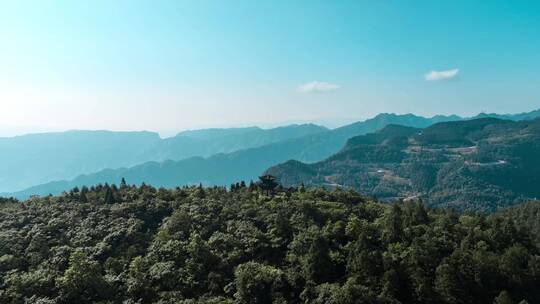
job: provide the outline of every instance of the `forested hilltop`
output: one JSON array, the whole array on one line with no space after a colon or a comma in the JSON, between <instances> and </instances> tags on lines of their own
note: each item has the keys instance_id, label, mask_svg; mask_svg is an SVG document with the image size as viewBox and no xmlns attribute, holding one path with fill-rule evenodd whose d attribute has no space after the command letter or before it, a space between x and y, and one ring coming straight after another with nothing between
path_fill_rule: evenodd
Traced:
<instances>
[{"instance_id":1,"label":"forested hilltop","mask_svg":"<svg viewBox=\"0 0 540 304\"><path fill-rule=\"evenodd\" d=\"M137 187L122 183L120 187L105 185L73 190L63 195L34 198L23 202L7 199L0 200L0 303L490 303L540 303L540 256L538 235L530 234L538 229L539 202L488 216L427 209L419 202L382 204L346 190L298 189L277 190L273 195L266 195L255 185L236 184L229 190L222 187L207 188L199 187L159 189L144 185Z\"/></svg>"}]
</instances>

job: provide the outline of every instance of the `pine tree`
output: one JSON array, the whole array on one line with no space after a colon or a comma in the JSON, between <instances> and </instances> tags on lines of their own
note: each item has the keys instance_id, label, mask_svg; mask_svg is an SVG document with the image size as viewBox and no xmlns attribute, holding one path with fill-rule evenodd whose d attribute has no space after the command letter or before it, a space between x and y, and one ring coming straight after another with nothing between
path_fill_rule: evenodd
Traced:
<instances>
[{"instance_id":1,"label":"pine tree","mask_svg":"<svg viewBox=\"0 0 540 304\"><path fill-rule=\"evenodd\" d=\"M401 239L403 231L402 224L403 223L402 214L401 204L397 203L394 203L389 211L386 215L384 221L384 227L382 232L382 236L383 240L387 243L399 242Z\"/></svg>"},{"instance_id":2,"label":"pine tree","mask_svg":"<svg viewBox=\"0 0 540 304\"><path fill-rule=\"evenodd\" d=\"M255 190L256 190L256 186L254 182L253 181L252 179L249 184L249 189L251 192Z\"/></svg>"},{"instance_id":3,"label":"pine tree","mask_svg":"<svg viewBox=\"0 0 540 304\"><path fill-rule=\"evenodd\" d=\"M196 193L195 192L196 197L201 198L201 199L206 197L206 193L202 185L202 184L201 182L197 188Z\"/></svg>"},{"instance_id":4,"label":"pine tree","mask_svg":"<svg viewBox=\"0 0 540 304\"><path fill-rule=\"evenodd\" d=\"M80 193L80 197L79 199L81 203L88 203L88 200L86 195L87 191L86 192L84 187L83 189Z\"/></svg>"},{"instance_id":5,"label":"pine tree","mask_svg":"<svg viewBox=\"0 0 540 304\"><path fill-rule=\"evenodd\" d=\"M301 193L305 193L305 187L303 181L300 186L299 191Z\"/></svg>"},{"instance_id":6,"label":"pine tree","mask_svg":"<svg viewBox=\"0 0 540 304\"><path fill-rule=\"evenodd\" d=\"M106 189L104 201L106 204L110 204L115 203L115 199L113 193L113 192L110 187L107 187Z\"/></svg>"},{"instance_id":7,"label":"pine tree","mask_svg":"<svg viewBox=\"0 0 540 304\"><path fill-rule=\"evenodd\" d=\"M120 189L124 189L128 186L127 185L126 181L124 177L122 177L120 185Z\"/></svg>"}]
</instances>

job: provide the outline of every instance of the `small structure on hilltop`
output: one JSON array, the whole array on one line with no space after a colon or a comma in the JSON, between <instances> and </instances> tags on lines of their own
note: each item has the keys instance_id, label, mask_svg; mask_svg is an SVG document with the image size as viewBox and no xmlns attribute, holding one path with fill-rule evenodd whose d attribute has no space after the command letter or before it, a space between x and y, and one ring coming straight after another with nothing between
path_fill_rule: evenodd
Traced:
<instances>
[{"instance_id":1,"label":"small structure on hilltop","mask_svg":"<svg viewBox=\"0 0 540 304\"><path fill-rule=\"evenodd\" d=\"M259 179L258 186L264 191L262 192L267 194L265 195L269 195L273 194L274 189L279 185L276 177L268 174L259 177Z\"/></svg>"}]
</instances>

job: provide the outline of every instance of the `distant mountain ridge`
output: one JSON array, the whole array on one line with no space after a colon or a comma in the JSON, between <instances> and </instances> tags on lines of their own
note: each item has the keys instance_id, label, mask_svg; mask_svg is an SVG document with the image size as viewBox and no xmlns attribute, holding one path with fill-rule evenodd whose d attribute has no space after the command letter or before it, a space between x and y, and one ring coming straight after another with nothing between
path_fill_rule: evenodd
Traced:
<instances>
[{"instance_id":1,"label":"distant mountain ridge","mask_svg":"<svg viewBox=\"0 0 540 304\"><path fill-rule=\"evenodd\" d=\"M146 152L147 158L153 161L179 160L191 157L207 157L221 153L230 153L240 150L258 147L286 140L327 132L327 128L313 124L306 124L298 125L297 124L268 129L264 129L257 127L218 129L208 129L184 131L177 134L176 136L162 140L158 145Z\"/></svg>"},{"instance_id":2,"label":"distant mountain ridge","mask_svg":"<svg viewBox=\"0 0 540 304\"><path fill-rule=\"evenodd\" d=\"M518 121L521 120L531 120L540 117L540 109L529 112L525 112L516 114L504 114L488 113L490 114L485 113L481 113L474 117L473 116L474 119L479 118L497 118L501 119Z\"/></svg>"},{"instance_id":3,"label":"distant mountain ridge","mask_svg":"<svg viewBox=\"0 0 540 304\"><path fill-rule=\"evenodd\" d=\"M350 137L374 132L391 124L397 124L419 128L423 128L442 121L458 121L463 119L457 116L437 116L430 118L421 117L411 114L400 115L396 114L380 114L373 118L331 130L319 128L313 125L304 125L304 131L299 131L291 138L283 140L278 140L270 134L280 134L280 128L271 129L268 133L266 138L275 138L274 142L254 147L245 149L229 144L229 147L235 147L239 150L228 153L220 153L206 157L194 157L173 161L157 162L153 161L117 169L104 169L98 172L82 175L72 179L67 179L46 183L31 187L23 191L4 193L4 196L14 195L23 199L33 194L44 195L51 193L55 194L76 186L104 183L118 183L122 176L127 178L129 183L137 184L143 182L159 186L169 187L186 184L226 185L237 181L254 179L269 167L291 160L296 160L308 163L318 162L332 155L340 150ZM168 141L164 140L162 144L183 148L193 154L204 154L204 148L197 150L189 146L192 142L197 142L200 148L200 141L220 133L220 129L205 130L184 132ZM256 128L233 129L233 139L240 134L256 134ZM160 159L171 159L170 155L162 154ZM226 142L228 137L220 136L219 140ZM250 140L257 140L256 136L249 135ZM310 133L302 136L302 132Z\"/></svg>"},{"instance_id":4,"label":"distant mountain ridge","mask_svg":"<svg viewBox=\"0 0 540 304\"><path fill-rule=\"evenodd\" d=\"M411 199L422 198L432 205L484 211L492 211L505 206L540 197L540 158L540 118L523 121L514 121L488 117L471 120L438 123L423 129L393 125L389 125L378 132L351 138L339 152L320 162L308 164L292 160L270 168L265 172L278 177L284 185L298 185L302 183L310 186L351 187L363 193L384 199Z\"/></svg>"},{"instance_id":5,"label":"distant mountain ridge","mask_svg":"<svg viewBox=\"0 0 540 304\"><path fill-rule=\"evenodd\" d=\"M273 129L247 128L221 129L219 133L200 136L205 130L184 132L170 138L161 139L157 133L149 132L78 131L35 134L6 138L0 138L0 192L20 189L54 180L71 179L81 174L91 173L110 168L129 167L150 161L178 160L195 156L205 157L218 153L226 153L327 131L324 127L308 124L292 125Z\"/></svg>"}]
</instances>

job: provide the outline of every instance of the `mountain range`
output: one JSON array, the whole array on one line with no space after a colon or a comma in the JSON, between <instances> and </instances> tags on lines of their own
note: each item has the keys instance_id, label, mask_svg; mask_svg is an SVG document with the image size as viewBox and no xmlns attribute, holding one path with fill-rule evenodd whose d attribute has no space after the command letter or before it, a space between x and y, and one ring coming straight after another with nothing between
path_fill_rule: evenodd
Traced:
<instances>
[{"instance_id":1,"label":"mountain range","mask_svg":"<svg viewBox=\"0 0 540 304\"><path fill-rule=\"evenodd\" d=\"M70 180L82 174L97 172L104 169L111 169L134 166L149 161L179 160L195 156L207 157L219 153L226 153L327 131L324 127L311 124L293 125L271 129L262 129L258 127L222 129L211 129L182 132L173 137L161 139L157 133L147 132L78 131L54 133L33 134L8 138L0 138L0 192L21 190L39 184L56 180Z\"/></svg>"},{"instance_id":2,"label":"mountain range","mask_svg":"<svg viewBox=\"0 0 540 304\"><path fill-rule=\"evenodd\" d=\"M422 199L433 206L482 211L490 211L516 203L540 197L540 118L522 121L514 121L495 118L480 118L472 120L438 123L423 129L390 124L378 132L351 138L339 152L320 162L308 164L292 160L269 169L267 173L278 177L282 184L287 186L304 184L308 186L339 187L349 187L364 193L384 200L407 199Z\"/></svg>"},{"instance_id":3,"label":"mountain range","mask_svg":"<svg viewBox=\"0 0 540 304\"><path fill-rule=\"evenodd\" d=\"M350 137L375 132L386 126L394 124L416 128L425 128L437 123L468 120L480 117L498 117L514 120L520 120L540 116L540 111L513 115L481 114L476 117L464 118L457 116L436 116L429 118L409 114L401 115L384 113L370 119L331 130L317 125L295 125L272 129L249 128L196 130L183 132L172 138L162 139L155 133L143 132L132 133L95 131L75 131L57 134L30 135L10 139L26 140L26 148L15 149L7 143L3 144L11 149L12 154L21 153L12 159L20 160L10 164L12 168L0 173L5 181L9 181L11 169L16 173L11 176L21 184L32 186L20 191L11 191L6 189L21 189L7 183L10 187L3 185L3 196L14 196L20 198L36 195L56 194L77 186L104 183L118 183L123 176L132 184L148 183L155 186L172 187L186 184L225 185L242 180L248 181L254 179L268 168L290 160L296 160L305 163L315 163L323 160L340 151ZM46 140L47 136L66 137L77 137L76 134L84 134L94 140L80 140L82 146L77 146L77 140L66 141L58 140L57 149L55 143ZM35 155L44 155L33 164ZM36 137L42 141L31 141L27 137ZM40 181L28 180L35 176L39 176ZM99 141L100 136L109 140Z\"/></svg>"}]
</instances>

